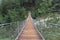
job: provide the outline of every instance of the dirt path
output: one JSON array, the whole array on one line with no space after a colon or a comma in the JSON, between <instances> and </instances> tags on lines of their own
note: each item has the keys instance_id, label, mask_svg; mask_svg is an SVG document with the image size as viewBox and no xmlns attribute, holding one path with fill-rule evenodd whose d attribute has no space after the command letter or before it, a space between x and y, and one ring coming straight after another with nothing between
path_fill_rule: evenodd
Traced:
<instances>
[{"instance_id":1,"label":"dirt path","mask_svg":"<svg viewBox=\"0 0 60 40\"><path fill-rule=\"evenodd\" d=\"M24 29L20 36L19 36L17 40L42 40L42 37L38 35L38 33L35 28L33 24L31 18L31 16L30 13L27 19L27 24Z\"/></svg>"}]
</instances>

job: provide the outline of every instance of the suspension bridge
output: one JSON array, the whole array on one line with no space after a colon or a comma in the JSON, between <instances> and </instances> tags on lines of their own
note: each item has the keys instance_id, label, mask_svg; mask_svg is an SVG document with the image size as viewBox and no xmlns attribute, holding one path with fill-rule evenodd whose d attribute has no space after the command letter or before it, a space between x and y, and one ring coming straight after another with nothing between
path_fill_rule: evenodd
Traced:
<instances>
[{"instance_id":1,"label":"suspension bridge","mask_svg":"<svg viewBox=\"0 0 60 40\"><path fill-rule=\"evenodd\" d=\"M28 14L28 16L27 21L25 25L23 27L21 31L15 40L44 40L44 39L37 29L32 20L31 13L30 11Z\"/></svg>"}]
</instances>

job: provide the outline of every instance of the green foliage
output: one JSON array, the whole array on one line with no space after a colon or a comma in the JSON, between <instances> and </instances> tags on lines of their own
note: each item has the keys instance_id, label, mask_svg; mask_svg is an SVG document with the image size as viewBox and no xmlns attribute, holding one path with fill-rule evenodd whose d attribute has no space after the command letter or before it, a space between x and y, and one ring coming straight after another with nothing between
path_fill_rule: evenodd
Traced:
<instances>
[{"instance_id":1,"label":"green foliage","mask_svg":"<svg viewBox=\"0 0 60 40\"><path fill-rule=\"evenodd\" d=\"M25 8L20 5L20 0L2 0L2 4L0 10L2 11L0 11L2 16L4 20L7 20L5 22L1 22L3 23L15 21L22 20L26 19L27 15L27 13L26 8ZM32 17L35 19L40 17L44 17L42 18L50 16L52 13L56 13L52 11L52 10L54 6L55 5L57 4L54 4L53 6L53 2L52 4L53 0L37 0L39 1L36 0L35 5L36 3L36 6L31 8L30 7L30 11L32 11ZM28 8L27 10L29 10ZM6 17L7 17L7 18L6 19Z\"/></svg>"},{"instance_id":2,"label":"green foliage","mask_svg":"<svg viewBox=\"0 0 60 40\"><path fill-rule=\"evenodd\" d=\"M38 31L39 30L45 39L46 40L60 40L60 26L49 25L45 27L46 26L41 25L41 22L38 26L37 24Z\"/></svg>"},{"instance_id":3,"label":"green foliage","mask_svg":"<svg viewBox=\"0 0 60 40\"><path fill-rule=\"evenodd\" d=\"M0 15L0 25L2 23L3 19L2 15Z\"/></svg>"},{"instance_id":4,"label":"green foliage","mask_svg":"<svg viewBox=\"0 0 60 40\"><path fill-rule=\"evenodd\" d=\"M19 0L2 0L2 4L0 10L1 10L0 13L2 17L1 18L2 22L1 20L1 23L8 23L15 21L21 21L25 19L26 19L27 15L27 12L24 7L21 7L20 4ZM2 18L3 16L3 20ZM5 22L3 22L3 21L4 21Z\"/></svg>"},{"instance_id":5,"label":"green foliage","mask_svg":"<svg viewBox=\"0 0 60 40\"><path fill-rule=\"evenodd\" d=\"M32 10L33 12L32 16L33 14L33 19L34 17L37 18L42 17L46 17L54 12L51 11L52 4L52 0L41 0L43 1L39 1L39 2L35 9L33 8L35 10Z\"/></svg>"},{"instance_id":6,"label":"green foliage","mask_svg":"<svg viewBox=\"0 0 60 40\"><path fill-rule=\"evenodd\" d=\"M27 18L27 11L30 10L33 13L31 14L34 19L36 19L36 18L46 18L46 17L54 17L54 21L53 21L55 23L55 22L60 23L59 21L57 22L57 20L56 20L56 15L53 15L59 12L55 12L55 11L53 11L53 9L56 9L56 10L59 9L60 6L59 5L60 3L58 2L58 3L54 3L54 0L38 0L38 1L36 0L35 4L37 6L28 9L28 8L25 8L20 5L20 0L2 0L2 2L0 6L0 24L2 24L2 23L10 23L10 22L15 22L15 21L22 21L22 20L25 20ZM0 28L0 35L1 37L4 38L4 39L0 39L0 40L5 40L5 39L8 40L8 38L10 39L10 38L13 38L14 39L17 36L14 34L15 33L15 29L17 28L14 25L10 25L5 27L6 27ZM56 28L54 28L52 29L52 28L44 28L42 29L43 32L42 33L46 39L46 40L60 40L59 36L60 37L60 33L58 33L58 32L60 32L60 31L59 31L60 29L59 30L55 30ZM56 6L59 6L56 8ZM57 32L56 34L55 32ZM13 35L15 35L14 37ZM56 37L54 37L55 35ZM52 39L52 37L54 38ZM59 15L60 16L60 14ZM40 28L40 26L39 27ZM49 30L47 31L47 30ZM8 32L6 33L6 32ZM56 1L55 2L56 2ZM59 13L60 13L60 12ZM40 30L40 29L39 29ZM48 34L47 33L48 33ZM46 34L47 34L47 35ZM47 38L48 37L48 38Z\"/></svg>"}]
</instances>

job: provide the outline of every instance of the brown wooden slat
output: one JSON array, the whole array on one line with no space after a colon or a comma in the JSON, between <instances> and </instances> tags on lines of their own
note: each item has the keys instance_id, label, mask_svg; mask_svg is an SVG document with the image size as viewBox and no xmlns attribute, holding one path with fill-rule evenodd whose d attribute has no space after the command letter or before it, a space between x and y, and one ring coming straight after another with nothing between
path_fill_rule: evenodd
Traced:
<instances>
[{"instance_id":1,"label":"brown wooden slat","mask_svg":"<svg viewBox=\"0 0 60 40\"><path fill-rule=\"evenodd\" d=\"M38 33L34 27L34 26L31 19L31 15L29 14L27 21L27 24L24 29L20 36L19 35L18 40L42 40L42 38Z\"/></svg>"}]
</instances>

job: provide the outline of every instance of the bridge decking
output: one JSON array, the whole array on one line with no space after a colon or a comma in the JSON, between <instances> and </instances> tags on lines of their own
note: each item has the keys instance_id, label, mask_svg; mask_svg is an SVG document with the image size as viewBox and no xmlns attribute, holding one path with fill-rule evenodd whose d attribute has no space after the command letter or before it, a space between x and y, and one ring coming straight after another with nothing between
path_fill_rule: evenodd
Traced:
<instances>
[{"instance_id":1,"label":"bridge decking","mask_svg":"<svg viewBox=\"0 0 60 40\"><path fill-rule=\"evenodd\" d=\"M35 28L33 23L32 22L30 13L27 19L27 24L20 35L17 40L44 40L42 38L38 33Z\"/></svg>"}]
</instances>

